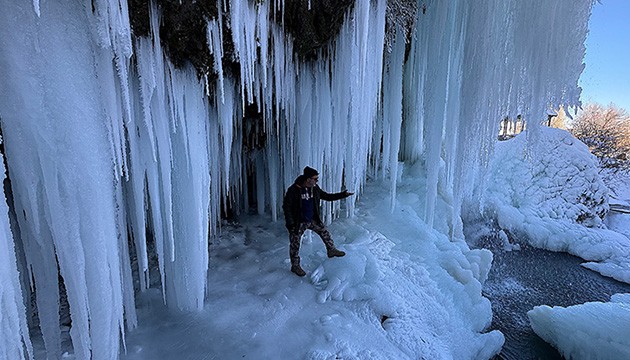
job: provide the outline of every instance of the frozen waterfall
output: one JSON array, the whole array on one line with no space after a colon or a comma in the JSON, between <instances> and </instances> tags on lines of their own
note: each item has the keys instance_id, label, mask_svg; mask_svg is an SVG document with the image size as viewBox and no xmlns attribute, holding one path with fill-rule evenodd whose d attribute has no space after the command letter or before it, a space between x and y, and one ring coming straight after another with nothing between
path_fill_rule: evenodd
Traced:
<instances>
[{"instance_id":1,"label":"frozen waterfall","mask_svg":"<svg viewBox=\"0 0 630 360\"><path fill-rule=\"evenodd\" d=\"M4 201L0 207L0 222L4 228L0 242L0 360L32 356L24 305L35 288L40 327L48 354L60 356L59 311L59 275L63 279L72 317L71 339L77 359L117 358L126 329L136 327L134 293L150 287L149 248L154 247L158 257L160 281L165 303L175 308L194 310L203 308L208 264L208 240L216 231L223 210L237 211L255 203L259 213L267 212L277 220L282 193L306 164L321 170L321 183L334 192L344 187L360 192L369 176L387 176L394 198L399 161L422 161L427 169L425 220L432 225L437 194L442 192L453 198L452 236L461 236L459 210L463 198L476 195L502 117L520 115L535 122L552 106L580 104L577 81L583 67L584 43L592 0L554 0L421 1L410 40L397 28L390 48L385 41L387 0L356 1L336 38L313 61L303 62L294 55L292 39L275 15L285 1L217 0L220 17L208 21L207 38L217 77L199 76L191 66L176 69L164 54L159 39L159 10L154 0L150 2L151 37L132 37L126 0L98 0L81 2L0 0L0 120L16 224L9 230L9 211ZM225 41L231 42L241 70L238 78L222 68ZM354 201L325 207L325 222L341 214L353 215ZM133 278L131 258L137 258L137 279ZM222 32L228 18L231 32Z\"/></svg>"}]
</instances>

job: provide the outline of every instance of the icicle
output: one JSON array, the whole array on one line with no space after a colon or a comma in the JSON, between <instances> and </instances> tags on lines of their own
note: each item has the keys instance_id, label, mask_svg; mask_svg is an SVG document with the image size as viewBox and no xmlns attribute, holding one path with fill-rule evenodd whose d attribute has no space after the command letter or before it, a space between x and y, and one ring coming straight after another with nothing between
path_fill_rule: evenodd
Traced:
<instances>
[{"instance_id":1,"label":"icicle","mask_svg":"<svg viewBox=\"0 0 630 360\"><path fill-rule=\"evenodd\" d=\"M102 72L101 53L93 53L94 41L89 35L92 24L85 15L83 5L72 3L47 3L51 11L37 20L30 11L4 4L0 31L5 51L0 53L3 70L2 98L23 99L12 104L0 101L6 145L7 160L15 186L13 190L21 217L18 221L30 250L36 240L45 252L29 251L29 259L39 261L42 267L32 274L36 275L37 296L41 298L39 312L46 332L45 341L51 356L59 356L57 263L66 288L71 311L72 325L70 333L76 358L117 357L123 317L121 270L118 242L106 239L117 239L117 218L115 214L114 194L115 174L111 169L113 154L107 122L117 115L117 107L101 97L101 90L116 92L111 87L114 78L105 78L112 73ZM31 43L37 39L41 52L24 45L23 39L12 39L4 34L19 30ZM33 79L28 86L18 80L24 75ZM22 72L25 62L31 64L28 75ZM62 24L78 31L70 34ZM13 60L6 59L5 53L13 53Z\"/></svg>"},{"instance_id":2,"label":"icicle","mask_svg":"<svg viewBox=\"0 0 630 360\"><path fill-rule=\"evenodd\" d=\"M115 200L117 211L118 249L120 249L119 258L119 262L121 265L120 279L118 279L122 285L123 307L124 311L120 313L118 320L120 324L126 324L126 329L132 329L136 327L138 323L135 305L135 293L132 275L131 263L128 244L129 235L127 230L126 222L127 214L125 210L123 196L123 183L116 183ZM125 327L121 327L123 347L126 353L125 336Z\"/></svg>"},{"instance_id":3,"label":"icicle","mask_svg":"<svg viewBox=\"0 0 630 360\"><path fill-rule=\"evenodd\" d=\"M256 81L257 84L261 84L264 89L267 83L268 69L268 63L267 65L269 48L268 44L270 36L269 31L269 2L264 2L260 4L259 3L257 9L256 32L256 36L258 43L258 47L260 50L259 64L260 64L259 68L262 73L262 75L258 81Z\"/></svg>"},{"instance_id":4,"label":"icicle","mask_svg":"<svg viewBox=\"0 0 630 360\"><path fill-rule=\"evenodd\" d=\"M151 40L147 38L139 38L136 42L137 76L139 79L139 90L141 102L139 108L142 109L141 117L148 132L148 140L150 144L152 157L155 162L156 158L156 148L151 107L151 105L157 83L156 67L155 54L153 50L153 44Z\"/></svg>"},{"instance_id":5,"label":"icicle","mask_svg":"<svg viewBox=\"0 0 630 360\"><path fill-rule=\"evenodd\" d=\"M396 36L389 59L389 62L384 81L384 88L388 96L384 98L383 113L387 127L387 136L382 137L388 145L388 153L384 152L383 167L387 166L389 171L390 187L390 205L392 212L394 208L396 195L396 187L398 175L398 162L401 134L403 94L403 65L405 46L404 31L401 29L396 29Z\"/></svg>"},{"instance_id":6,"label":"icicle","mask_svg":"<svg viewBox=\"0 0 630 360\"><path fill-rule=\"evenodd\" d=\"M219 130L221 135L222 155L223 165L224 169L230 169L232 153L231 151L234 137L234 121L235 115L234 110L236 94L235 96L235 85L230 78L228 79L225 88L225 97L222 99L217 99L216 102L218 104L217 108L219 125ZM230 182L230 175L229 171L225 171L223 177L225 182L224 187L226 196L229 192Z\"/></svg>"},{"instance_id":7,"label":"icicle","mask_svg":"<svg viewBox=\"0 0 630 360\"><path fill-rule=\"evenodd\" d=\"M0 284L0 314L0 326L3 330L0 339L0 359L22 359L27 358L32 359L34 355L26 319L26 314L16 261L16 253L9 218L9 211L6 201L2 200L0 204ZM4 156L0 155L2 175L2 181L6 176L6 171L4 165ZM3 189L2 195L4 200L8 198Z\"/></svg>"},{"instance_id":8,"label":"icicle","mask_svg":"<svg viewBox=\"0 0 630 360\"><path fill-rule=\"evenodd\" d=\"M206 125L209 114L203 91L203 84L196 80L194 69L190 68L184 71L172 70L174 87L179 87L177 84L188 84L186 88L179 88L181 96L173 98L174 101L181 101L180 107L187 110L181 114L182 130L173 135L173 172L178 175L173 177L173 203L177 211L173 212L174 238L173 258L165 264L167 301L184 310L201 310L204 302L208 261L208 228L207 224L210 198L209 189L210 185L208 148L206 147L208 135Z\"/></svg>"},{"instance_id":9,"label":"icicle","mask_svg":"<svg viewBox=\"0 0 630 360\"><path fill-rule=\"evenodd\" d=\"M427 88L430 92L425 104L426 117L429 121L425 123L426 153L427 181L425 212L425 222L433 227L434 213L437 196L438 176L442 144L444 120L444 111L447 105L447 91L446 80L448 73L448 67L443 65L448 63L450 34L453 30L450 19L453 15L450 4L441 1L432 8L434 15L430 27L442 29L432 37L428 50L431 55L428 60L428 67L434 69L427 79Z\"/></svg>"},{"instance_id":10,"label":"icicle","mask_svg":"<svg viewBox=\"0 0 630 360\"><path fill-rule=\"evenodd\" d=\"M427 61L428 53L427 48L430 31L426 26L425 17L418 17L413 34L414 35L408 60L405 69L404 109L405 113L403 128L403 160L414 162L421 158L424 148L424 86L427 74Z\"/></svg>"},{"instance_id":11,"label":"icicle","mask_svg":"<svg viewBox=\"0 0 630 360\"><path fill-rule=\"evenodd\" d=\"M146 195L145 186L147 167L147 162L141 157L144 151L142 140L152 136L141 131L142 127L132 124L132 129L137 129L128 134L129 152L130 159L129 163L130 171L129 181L126 182L125 193L127 201L126 206L128 209L129 224L135 247L138 266L138 273L141 292L148 289L148 257L146 243L146 230L147 226L146 211L146 206L147 202ZM134 119L143 117L139 110L140 106L135 106L136 111ZM136 104L141 101L135 96L134 101Z\"/></svg>"},{"instance_id":12,"label":"icicle","mask_svg":"<svg viewBox=\"0 0 630 360\"><path fill-rule=\"evenodd\" d=\"M255 156L256 159L255 164L256 184L257 188L257 211L259 215L263 215L265 211L266 188L264 179L265 177L265 168L263 160L264 160L262 152L258 151Z\"/></svg>"},{"instance_id":13,"label":"icicle","mask_svg":"<svg viewBox=\"0 0 630 360\"><path fill-rule=\"evenodd\" d=\"M280 174L280 160L277 146L277 140L274 138L268 139L268 145L266 149L267 161L269 185L269 204L273 222L277 221L279 204L281 200L279 195L282 194L283 189L279 189L280 183L277 181L281 179L275 174Z\"/></svg>"},{"instance_id":14,"label":"icicle","mask_svg":"<svg viewBox=\"0 0 630 360\"><path fill-rule=\"evenodd\" d=\"M207 35L209 48L214 60L213 64L218 76L221 103L224 103L224 76L222 64L223 52L223 43L221 25L221 13L217 16L219 20L212 20L208 22L207 29Z\"/></svg>"},{"instance_id":15,"label":"icicle","mask_svg":"<svg viewBox=\"0 0 630 360\"><path fill-rule=\"evenodd\" d=\"M33 234L29 228L22 228L22 240L26 249L27 265L31 269L34 279L34 284L37 291L37 304L40 326L46 350L52 354L59 354L61 350L61 340L59 330L59 289L57 265L55 258L53 240L51 235L47 228L38 234ZM22 202L18 197L15 203L18 216L18 222L22 224L28 221L20 215L20 211L24 212L29 207L23 207ZM19 187L14 187L14 192L19 191Z\"/></svg>"},{"instance_id":16,"label":"icicle","mask_svg":"<svg viewBox=\"0 0 630 360\"><path fill-rule=\"evenodd\" d=\"M41 16L40 9L40 1L38 0L33 0L33 7L35 12L38 18L39 17Z\"/></svg>"},{"instance_id":17,"label":"icicle","mask_svg":"<svg viewBox=\"0 0 630 360\"><path fill-rule=\"evenodd\" d=\"M256 46L256 10L250 2L237 0L230 0L230 11L232 31L232 35L236 54L240 63L241 73L241 91L243 98L243 107L254 102L254 94L253 89L256 59L257 55Z\"/></svg>"},{"instance_id":18,"label":"icicle","mask_svg":"<svg viewBox=\"0 0 630 360\"><path fill-rule=\"evenodd\" d=\"M131 31L127 9L127 2L123 0L115 1L104 0L93 2L91 7L85 7L92 24L90 28L94 30L94 39L100 47L100 71L105 73L113 69L105 70L107 66L115 68L117 79L107 75L102 77L106 81L118 83L113 88L104 90L104 96L110 96L115 93L120 100L115 104L122 107L122 114L111 118L108 123L111 127L109 136L113 136L118 174L123 173L128 175L126 159L126 145L124 139L123 123L131 121L131 108L128 78L129 59L132 53ZM109 110L106 115L112 115L118 112ZM115 105L110 99L109 107Z\"/></svg>"}]
</instances>

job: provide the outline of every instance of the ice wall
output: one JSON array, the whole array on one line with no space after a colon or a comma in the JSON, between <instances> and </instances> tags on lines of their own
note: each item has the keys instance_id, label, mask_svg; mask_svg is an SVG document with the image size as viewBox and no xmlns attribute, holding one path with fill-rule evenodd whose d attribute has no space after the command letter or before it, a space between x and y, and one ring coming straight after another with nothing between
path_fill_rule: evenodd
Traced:
<instances>
[{"instance_id":1,"label":"ice wall","mask_svg":"<svg viewBox=\"0 0 630 360\"><path fill-rule=\"evenodd\" d=\"M15 211L20 230L22 246L29 271L36 290L40 324L45 345L52 357L60 353L58 271L63 277L72 314L72 328L70 332L77 358L102 358L118 349L126 313L128 320L132 319L135 310L133 303L123 304L124 271L130 262L123 262L120 242L126 245L122 238L124 225L118 222L120 207L115 203L118 179L114 175L114 155L109 137L114 136L109 118L118 119L118 114L107 113L103 99L109 97L107 84L115 82L116 78L105 78L103 82L95 81L102 73L98 67L100 51L92 36L95 18L82 7L69 3L41 3L41 16L37 17L32 7L4 0L0 17L1 65L2 128L9 171L12 178Z\"/></svg>"},{"instance_id":2,"label":"ice wall","mask_svg":"<svg viewBox=\"0 0 630 360\"><path fill-rule=\"evenodd\" d=\"M506 116L514 118L520 114L534 125L545 118L549 108L564 104L578 105L580 91L576 82L583 68L584 41L587 31L587 20L590 15L592 1L512 1L493 0L481 2L464 2L426 1L426 11L418 13L417 28L405 70L405 112L401 158L408 160L424 159L428 170L427 199L425 219L430 225L433 219L438 179L454 192L454 221L457 221L462 197L473 194L484 178L479 172L487 164L496 137L499 121ZM439 163L442 159L445 163L442 176ZM581 20L573 22L569 18Z\"/></svg>"},{"instance_id":3,"label":"ice wall","mask_svg":"<svg viewBox=\"0 0 630 360\"><path fill-rule=\"evenodd\" d=\"M213 84L189 67L176 70L165 57L159 41L159 10L153 1L150 6L152 36L132 40L126 1L47 2L28 4L0 0L0 116L19 227L13 238L24 250L28 275L34 282L44 343L49 354L60 354L58 270L63 278L71 310L73 347L77 358L115 358L126 327L135 327L134 280L140 291L151 287L148 254L155 247L159 265L158 274L166 303L190 311L203 307L208 259L208 239L216 230L222 207L236 210L255 202L259 213L269 212L277 220L282 193L306 164L321 170L321 187L334 192L344 187L360 193L367 177L382 174L390 180L392 199L395 195L399 160L422 161L428 172L424 218L431 226L438 192L452 199L452 235L459 235L459 205L483 180L483 167L491 152L499 120L508 115L537 119L553 104L577 105L585 35L592 0L572 1L422 1L410 40L398 28L391 49L385 46L387 0L357 1L335 40L322 50L317 60L304 63L293 56L292 41L272 15L282 10L283 1L217 0L220 16L209 20L207 38L218 76ZM241 77L222 70L225 42L232 42ZM327 222L344 210L352 215L355 203L350 200L325 206L324 217ZM2 282L15 284L15 272L3 272ZM131 257L137 258L138 279L132 279ZM242 151L250 143L254 128L258 146ZM3 341L20 337L20 332L3 335ZM135 254L128 253L127 237L133 242ZM260 116L246 112L248 107L257 109ZM223 22L230 25L230 33L223 33ZM21 309L16 297L14 309Z\"/></svg>"}]
</instances>

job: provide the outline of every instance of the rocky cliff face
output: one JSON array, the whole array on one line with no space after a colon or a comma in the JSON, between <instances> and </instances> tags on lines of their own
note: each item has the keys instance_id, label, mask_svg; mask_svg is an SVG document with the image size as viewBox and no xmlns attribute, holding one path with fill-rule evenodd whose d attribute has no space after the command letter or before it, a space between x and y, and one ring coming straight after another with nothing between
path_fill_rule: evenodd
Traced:
<instances>
[{"instance_id":1,"label":"rocky cliff face","mask_svg":"<svg viewBox=\"0 0 630 360\"><path fill-rule=\"evenodd\" d=\"M157 0L161 18L159 33L161 42L173 64L181 68L186 62L192 63L200 75L213 75L214 71L206 35L207 22L219 16L219 10L215 1L167 0ZM354 0L325 0L321 1L299 0L285 0L283 9L277 9L274 13L275 21L284 26L294 39L294 51L300 59L311 59L316 57L318 50L331 41L339 31L348 11L354 5ZM130 0L128 4L131 24L135 36L150 36L149 12L150 0ZM224 36L224 67L238 72L238 68L234 66L233 46L230 36ZM225 2L227 9L221 12L224 33L230 34L229 2Z\"/></svg>"},{"instance_id":2,"label":"rocky cliff face","mask_svg":"<svg viewBox=\"0 0 630 360\"><path fill-rule=\"evenodd\" d=\"M179 67L190 61L201 76L215 77L215 73L206 35L208 21L217 18L220 12L215 1L171 0L157 0L158 8L161 14L161 19L159 32L162 45L166 51L172 63ZM274 16L276 22L284 27L293 38L295 55L302 60L311 60L317 57L318 51L326 46L338 33L348 13L354 6L354 0L284 0L284 8L276 9ZM388 2L386 42L389 46L395 33L393 29L397 26L403 27L409 39L413 28L414 21L418 8L416 0L393 0ZM150 36L150 23L149 18L150 0L128 0L129 14L134 35L138 37ZM231 36L224 36L224 52L223 67L233 73L237 73ZM226 10L221 12L224 34L230 34L229 2L225 2ZM426 14L426 5L420 9Z\"/></svg>"}]
</instances>

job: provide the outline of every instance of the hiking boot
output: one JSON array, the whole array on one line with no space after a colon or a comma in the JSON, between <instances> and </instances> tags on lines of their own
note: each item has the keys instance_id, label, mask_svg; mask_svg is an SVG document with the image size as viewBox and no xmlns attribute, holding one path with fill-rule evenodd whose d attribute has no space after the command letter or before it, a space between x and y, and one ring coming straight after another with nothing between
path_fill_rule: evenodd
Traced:
<instances>
[{"instance_id":1,"label":"hiking boot","mask_svg":"<svg viewBox=\"0 0 630 360\"><path fill-rule=\"evenodd\" d=\"M329 258L336 257L343 257L345 254L346 253L342 251L335 248L333 248L327 251L327 255Z\"/></svg>"},{"instance_id":2,"label":"hiking boot","mask_svg":"<svg viewBox=\"0 0 630 360\"><path fill-rule=\"evenodd\" d=\"M291 272L292 272L301 277L305 276L306 274L306 272L302 269L300 265L295 265L291 266Z\"/></svg>"}]
</instances>

